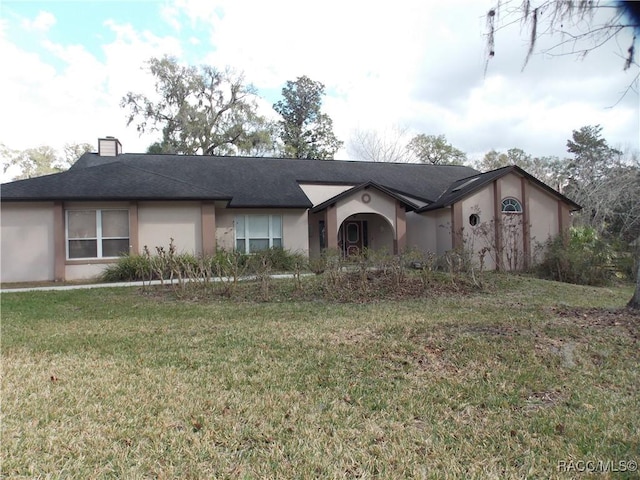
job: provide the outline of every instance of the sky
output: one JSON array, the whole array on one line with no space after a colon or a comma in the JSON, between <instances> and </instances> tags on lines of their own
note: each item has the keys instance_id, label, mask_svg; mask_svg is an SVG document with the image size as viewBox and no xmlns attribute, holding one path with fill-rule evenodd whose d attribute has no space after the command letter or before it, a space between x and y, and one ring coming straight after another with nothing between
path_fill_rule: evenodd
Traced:
<instances>
[{"instance_id":1,"label":"sky","mask_svg":"<svg viewBox=\"0 0 640 480\"><path fill-rule=\"evenodd\" d=\"M46 144L61 150L65 143L89 143L97 147L97 139L109 135L119 138L126 153L142 152L161 136L157 133L139 135L134 125L126 126L126 111L119 104L128 91L152 94L154 81L144 67L149 58L170 55L187 65L206 64L240 71L260 94L260 112L269 118L278 118L272 108L287 81L306 75L327 87L322 109L333 119L335 133L345 144L335 158L351 160L347 147L356 130L406 131L409 138L416 134L445 135L448 141L476 161L492 148L501 151L516 147L536 156L567 156L566 141L579 127L599 124L609 144L623 150L640 151L640 100L636 90L621 96L638 72L637 65L623 72L623 57L630 43L631 33L624 34L580 59L535 53L523 70L528 38L516 23L497 31L495 55L486 69L486 14L494 0L408 0L384 1L220 0L56 1L0 0L0 143L19 150ZM558 37L540 41L539 50L554 43ZM507 24L511 21L504 9L500 21ZM570 44L559 49L566 54Z\"/></svg>"}]
</instances>

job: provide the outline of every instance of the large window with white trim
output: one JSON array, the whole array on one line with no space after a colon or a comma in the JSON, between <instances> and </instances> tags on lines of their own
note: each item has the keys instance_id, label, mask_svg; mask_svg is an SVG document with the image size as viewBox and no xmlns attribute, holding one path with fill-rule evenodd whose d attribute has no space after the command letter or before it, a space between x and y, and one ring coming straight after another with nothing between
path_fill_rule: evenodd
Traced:
<instances>
[{"instance_id":1,"label":"large window with white trim","mask_svg":"<svg viewBox=\"0 0 640 480\"><path fill-rule=\"evenodd\" d=\"M129 213L127 209L80 209L66 211L66 233L67 259L80 259L113 258L129 253Z\"/></svg>"},{"instance_id":2,"label":"large window with white trim","mask_svg":"<svg viewBox=\"0 0 640 480\"><path fill-rule=\"evenodd\" d=\"M274 247L282 247L282 215L251 214L245 215L237 215L235 218L235 238L236 250L245 253L252 253Z\"/></svg>"}]
</instances>

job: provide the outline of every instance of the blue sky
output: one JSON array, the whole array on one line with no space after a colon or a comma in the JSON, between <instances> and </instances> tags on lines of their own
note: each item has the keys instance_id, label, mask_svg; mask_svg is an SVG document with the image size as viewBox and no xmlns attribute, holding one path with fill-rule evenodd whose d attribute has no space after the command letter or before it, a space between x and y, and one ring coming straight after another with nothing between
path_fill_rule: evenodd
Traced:
<instances>
[{"instance_id":1,"label":"blue sky","mask_svg":"<svg viewBox=\"0 0 640 480\"><path fill-rule=\"evenodd\" d=\"M449 1L399 0L393 3L332 0L316 3L287 0L251 0L40 1L1 1L0 6L0 102L5 113L0 121L0 143L18 150L43 144L60 148L67 142L96 143L97 138L110 134L120 138L126 152L144 151L159 135L139 136L134 127L126 125L125 111L118 104L127 91L153 93L153 79L141 68L150 56L174 55L185 64L210 64L222 69L228 65L244 73L263 98L259 105L264 115L275 116L271 108L286 81L305 74L326 84L325 110L333 119L336 132L345 145L337 157L350 159L349 142L356 130L386 132L403 130L408 138L418 133L442 135L472 158L479 158L490 149L521 148L534 155L564 156L570 132L582 126L600 124L609 143L624 149L639 150L640 125L638 92L632 92L611 109L638 70L637 66L623 73L620 56L628 46L626 37L589 55L583 62L570 57L533 56L526 69L520 71L526 52L526 40L517 27L502 30L497 37L496 56L485 75L485 15L493 0L453 0Z\"/></svg>"},{"instance_id":2,"label":"blue sky","mask_svg":"<svg viewBox=\"0 0 640 480\"><path fill-rule=\"evenodd\" d=\"M1 9L2 17L6 24L8 37L21 47L45 57L58 71L65 67L66 63L49 54L43 43L45 39L58 45L80 45L101 62L107 62L103 46L116 41L118 33L107 27L109 22L119 25L129 25L139 32L150 32L159 37L173 37L179 41L183 49L181 59L188 63L198 62L212 46L207 38L208 30L199 20L189 21L181 10L163 15L163 7L168 3L149 0L137 1L122 1L114 0L92 1L77 0L73 1L21 1L3 0ZM190 24L188 29L175 29L171 20ZM39 20L43 23L40 27L33 24Z\"/></svg>"}]
</instances>

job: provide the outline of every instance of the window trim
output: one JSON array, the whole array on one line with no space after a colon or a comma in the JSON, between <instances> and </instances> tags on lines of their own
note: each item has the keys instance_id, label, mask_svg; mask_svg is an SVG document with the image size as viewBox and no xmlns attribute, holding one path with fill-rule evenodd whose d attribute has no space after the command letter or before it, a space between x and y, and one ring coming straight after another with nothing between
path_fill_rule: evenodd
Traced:
<instances>
[{"instance_id":1,"label":"window trim","mask_svg":"<svg viewBox=\"0 0 640 480\"><path fill-rule=\"evenodd\" d=\"M267 237L250 237L249 217L264 216L268 217L268 248L274 248L273 243L275 239L280 240L280 247L283 247L283 215L279 214L256 214L237 214L234 219L234 250L238 251L238 240L244 240L245 244L243 254L253 254L257 252L250 252L250 240L267 240ZM280 229L279 236L274 236L273 219L275 217L279 217L280 221ZM238 224L240 221L240 217L244 223L244 236L238 236Z\"/></svg>"},{"instance_id":2,"label":"window trim","mask_svg":"<svg viewBox=\"0 0 640 480\"><path fill-rule=\"evenodd\" d=\"M121 256L103 256L103 240L127 240L130 245L131 234L129 222L130 220L130 211L126 208L86 208L78 207L76 208L70 208L65 210L65 259L70 262L79 261L92 261L118 259ZM95 212L96 226L95 236L91 237L73 238L69 238L69 212L90 211ZM128 236L124 237L115 237L111 236L107 237L102 236L102 211L123 211L127 213L127 224ZM71 258L69 255L69 247L70 241L76 240L92 240L96 241L96 257L77 257Z\"/></svg>"},{"instance_id":3,"label":"window trim","mask_svg":"<svg viewBox=\"0 0 640 480\"><path fill-rule=\"evenodd\" d=\"M501 203L501 212L504 214L523 214L523 209L522 204L517 198L511 197L505 197ZM515 210L505 210L506 205L514 206Z\"/></svg>"}]
</instances>

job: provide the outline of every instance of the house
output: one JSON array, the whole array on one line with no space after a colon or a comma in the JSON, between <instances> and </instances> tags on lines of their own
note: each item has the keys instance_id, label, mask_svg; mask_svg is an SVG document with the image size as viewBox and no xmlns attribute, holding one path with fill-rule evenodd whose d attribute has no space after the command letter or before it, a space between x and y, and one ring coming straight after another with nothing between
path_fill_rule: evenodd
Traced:
<instances>
[{"instance_id":1,"label":"house","mask_svg":"<svg viewBox=\"0 0 640 480\"><path fill-rule=\"evenodd\" d=\"M121 143L113 137L99 138L97 153L86 153L66 172L2 184L1 191L1 282L72 280L94 277L123 253L141 253L144 247L168 246L171 238L179 251L211 255L217 248L236 249L249 253L269 247L281 247L315 257L325 248L341 249L346 256L368 248L393 253L412 248L439 254L463 245L482 257L491 243L498 254L483 260L487 268L518 268L531 262L535 242L545 240L569 226L571 212L581 207L516 166L480 173L470 167L289 159L138 154L123 153ZM519 254L519 264L511 263L510 249Z\"/></svg>"}]
</instances>

